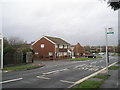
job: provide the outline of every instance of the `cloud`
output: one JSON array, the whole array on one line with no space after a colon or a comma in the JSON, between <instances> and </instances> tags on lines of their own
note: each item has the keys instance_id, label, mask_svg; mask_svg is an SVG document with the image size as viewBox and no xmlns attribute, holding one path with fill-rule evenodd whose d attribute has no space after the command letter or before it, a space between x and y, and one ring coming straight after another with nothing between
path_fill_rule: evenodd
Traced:
<instances>
[{"instance_id":1,"label":"cloud","mask_svg":"<svg viewBox=\"0 0 120 90\"><path fill-rule=\"evenodd\" d=\"M18 36L30 42L38 39L43 35L47 35L59 37L64 39L72 44L77 44L75 43L79 42L83 45L104 45L104 31L105 27L113 27L116 33L112 38L113 38L111 45L116 45L117 43L117 30L118 25L117 21L118 17L118 12L115 12L109 8L108 8L106 4L96 0L91 1L89 0L33 0L27 1L29 0L21 1L16 1L14 0L10 1L6 0L3 4L3 30L5 37Z\"/></svg>"}]
</instances>

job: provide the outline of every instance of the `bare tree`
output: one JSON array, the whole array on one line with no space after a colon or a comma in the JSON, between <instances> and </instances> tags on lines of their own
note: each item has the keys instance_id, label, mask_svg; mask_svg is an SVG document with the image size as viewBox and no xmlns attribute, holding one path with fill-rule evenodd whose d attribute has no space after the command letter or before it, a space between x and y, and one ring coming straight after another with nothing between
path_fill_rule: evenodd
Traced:
<instances>
[{"instance_id":1,"label":"bare tree","mask_svg":"<svg viewBox=\"0 0 120 90\"><path fill-rule=\"evenodd\" d=\"M9 44L12 45L19 45L24 43L24 40L19 37L17 37L13 36L15 37L10 37L8 40Z\"/></svg>"}]
</instances>

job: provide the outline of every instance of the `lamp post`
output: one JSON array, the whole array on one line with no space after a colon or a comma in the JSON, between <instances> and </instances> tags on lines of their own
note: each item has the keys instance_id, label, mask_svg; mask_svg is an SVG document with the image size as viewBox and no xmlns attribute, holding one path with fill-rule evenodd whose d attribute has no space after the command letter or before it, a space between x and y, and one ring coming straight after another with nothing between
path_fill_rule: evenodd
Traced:
<instances>
[{"instance_id":1,"label":"lamp post","mask_svg":"<svg viewBox=\"0 0 120 90\"><path fill-rule=\"evenodd\" d=\"M0 32L0 36L1 46L0 44L1 52L1 69L3 69L3 36Z\"/></svg>"}]
</instances>

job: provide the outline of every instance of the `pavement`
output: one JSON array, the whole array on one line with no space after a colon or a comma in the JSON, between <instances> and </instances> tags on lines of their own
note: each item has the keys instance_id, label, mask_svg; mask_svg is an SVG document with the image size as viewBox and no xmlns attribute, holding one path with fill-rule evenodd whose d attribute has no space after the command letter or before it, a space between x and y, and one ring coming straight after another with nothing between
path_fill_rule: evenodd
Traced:
<instances>
[{"instance_id":1,"label":"pavement","mask_svg":"<svg viewBox=\"0 0 120 90\"><path fill-rule=\"evenodd\" d=\"M120 90L120 77L119 73L120 69L118 70L109 70L109 73L108 73L110 76L107 80L106 79L101 87L102 88L110 88L108 89L112 88L111 89L115 88L119 90ZM116 66L120 66L120 64L115 64L117 65L113 65Z\"/></svg>"}]
</instances>

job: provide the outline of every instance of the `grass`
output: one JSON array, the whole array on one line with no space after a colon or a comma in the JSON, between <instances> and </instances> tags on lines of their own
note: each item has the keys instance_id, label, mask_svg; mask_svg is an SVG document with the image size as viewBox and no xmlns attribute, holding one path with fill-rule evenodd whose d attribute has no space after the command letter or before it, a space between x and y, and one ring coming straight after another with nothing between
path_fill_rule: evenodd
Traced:
<instances>
[{"instance_id":1,"label":"grass","mask_svg":"<svg viewBox=\"0 0 120 90\"><path fill-rule=\"evenodd\" d=\"M87 88L84 90L90 90L94 88L99 88L102 84L104 82L100 81L91 80L87 80L77 85L75 88Z\"/></svg>"},{"instance_id":2,"label":"grass","mask_svg":"<svg viewBox=\"0 0 120 90\"><path fill-rule=\"evenodd\" d=\"M73 58L75 59L69 59L67 60L76 61L80 61L87 60L91 60L92 59L92 60L97 58Z\"/></svg>"},{"instance_id":3,"label":"grass","mask_svg":"<svg viewBox=\"0 0 120 90\"><path fill-rule=\"evenodd\" d=\"M33 65L29 66L20 66L10 67L6 67L2 69L4 70L18 70L31 69L41 67L41 65Z\"/></svg>"},{"instance_id":4,"label":"grass","mask_svg":"<svg viewBox=\"0 0 120 90\"><path fill-rule=\"evenodd\" d=\"M109 76L105 75L99 75L95 76L92 78L96 78L105 80L109 78Z\"/></svg>"},{"instance_id":5,"label":"grass","mask_svg":"<svg viewBox=\"0 0 120 90\"><path fill-rule=\"evenodd\" d=\"M95 57L97 58L101 58L103 57L99 55L97 56Z\"/></svg>"},{"instance_id":6,"label":"grass","mask_svg":"<svg viewBox=\"0 0 120 90\"><path fill-rule=\"evenodd\" d=\"M118 70L119 68L119 66L112 66L107 69L111 70Z\"/></svg>"},{"instance_id":7,"label":"grass","mask_svg":"<svg viewBox=\"0 0 120 90\"><path fill-rule=\"evenodd\" d=\"M120 56L120 53L118 53L118 56Z\"/></svg>"},{"instance_id":8,"label":"grass","mask_svg":"<svg viewBox=\"0 0 120 90\"><path fill-rule=\"evenodd\" d=\"M119 62L116 64L120 64L120 60Z\"/></svg>"}]
</instances>

